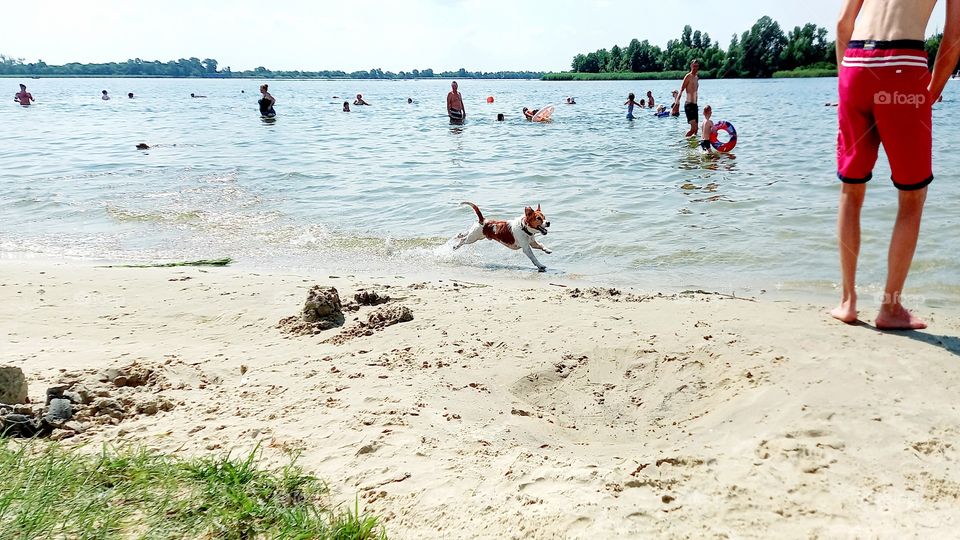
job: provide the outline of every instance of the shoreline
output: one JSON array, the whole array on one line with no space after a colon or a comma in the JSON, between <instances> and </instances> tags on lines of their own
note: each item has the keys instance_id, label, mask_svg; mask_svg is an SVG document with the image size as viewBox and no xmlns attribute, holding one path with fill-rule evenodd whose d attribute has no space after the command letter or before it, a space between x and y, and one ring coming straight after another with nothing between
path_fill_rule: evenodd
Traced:
<instances>
[{"instance_id":1,"label":"shoreline","mask_svg":"<svg viewBox=\"0 0 960 540\"><path fill-rule=\"evenodd\" d=\"M266 465L281 463L287 451L301 452L299 462L309 472L329 480L334 499L384 517L387 534L400 538L438 536L530 538L648 535L690 536L735 535L746 526L763 536L907 534L920 528L948 536L960 520L960 472L948 466L960 453L954 389L960 382L960 317L937 312L926 332L886 333L832 322L820 307L793 301L746 300L707 294L616 294L607 289L562 288L530 282L420 280L414 277L331 276L325 273L265 272L240 268L97 268L66 262L1 260L0 321L7 361L25 370L33 401L42 400L45 388L69 377L133 363L154 369L166 383L153 392L174 404L171 410L90 429L65 444L138 444L184 456L245 452L260 444ZM286 336L277 329L278 320L298 312L310 286L335 285L344 301L363 289L389 295L412 312L414 320L363 333L334 329L310 336ZM347 330L376 308L345 313Z\"/></svg>"},{"instance_id":2,"label":"shoreline","mask_svg":"<svg viewBox=\"0 0 960 540\"><path fill-rule=\"evenodd\" d=\"M819 289L795 280L773 282L736 283L728 278L711 283L699 282L682 283L666 282L647 283L641 278L611 278L609 273L592 274L558 271L551 267L543 274L523 266L525 259L516 266L491 267L463 266L391 269L388 261L381 261L383 267L375 270L357 270L334 266L318 268L294 264L265 265L240 259L231 261L228 265L206 270L233 273L249 273L283 275L336 276L363 281L374 281L380 279L396 279L418 281L443 281L480 282L512 289L529 287L556 290L576 288L608 288L639 295L674 295L689 291L701 291L744 299L772 302L784 302L818 306L826 313L834 306L840 294L836 284L821 284ZM173 259L103 259L75 256L63 256L21 252L1 252L0 265L17 264L44 266L74 266L87 269L126 265L175 262ZM954 304L940 293L931 299L926 293L910 290L909 280L903 304L912 311L960 318L960 306L951 308ZM880 284L862 285L858 285L861 319L871 323L879 308Z\"/></svg>"}]
</instances>

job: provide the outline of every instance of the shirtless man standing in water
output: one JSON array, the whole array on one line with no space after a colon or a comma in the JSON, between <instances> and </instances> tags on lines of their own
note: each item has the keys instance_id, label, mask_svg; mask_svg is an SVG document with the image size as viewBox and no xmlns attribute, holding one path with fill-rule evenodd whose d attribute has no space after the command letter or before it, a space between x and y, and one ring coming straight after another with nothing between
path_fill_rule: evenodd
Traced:
<instances>
[{"instance_id":1,"label":"shirtless man standing in water","mask_svg":"<svg viewBox=\"0 0 960 540\"><path fill-rule=\"evenodd\" d=\"M684 78L680 89L675 99L675 106L678 106L680 98L686 90L687 96L684 108L687 121L691 126L685 137L696 136L698 129L699 113L698 102L699 76L698 78L699 64L698 60L691 61L691 68Z\"/></svg>"},{"instance_id":2,"label":"shirtless man standing in water","mask_svg":"<svg viewBox=\"0 0 960 540\"><path fill-rule=\"evenodd\" d=\"M15 94L14 101L19 103L24 106L28 106L35 101L31 93L27 92L25 84L20 84L20 92Z\"/></svg>"},{"instance_id":3,"label":"shirtless man standing in water","mask_svg":"<svg viewBox=\"0 0 960 540\"><path fill-rule=\"evenodd\" d=\"M461 94L458 91L458 85L456 81L451 82L451 90L448 94L447 99L447 103L448 115L452 123L462 123L465 119L465 110Z\"/></svg>"},{"instance_id":4,"label":"shirtless man standing in water","mask_svg":"<svg viewBox=\"0 0 960 540\"><path fill-rule=\"evenodd\" d=\"M845 0L837 28L837 57L839 66L839 132L837 153L838 176L842 183L838 221L842 283L842 303L830 313L837 319L852 325L858 321L855 277L860 245L860 214L866 189L882 143L890 164L893 184L899 189L899 208L889 249L887 279L876 324L878 329L907 330L926 328L926 323L909 312L901 303L902 290L915 252L928 185L932 182L932 136L931 107L938 99L960 56L960 0L946 0L946 18L943 37L932 75L929 71L923 40L936 0Z\"/></svg>"}]
</instances>

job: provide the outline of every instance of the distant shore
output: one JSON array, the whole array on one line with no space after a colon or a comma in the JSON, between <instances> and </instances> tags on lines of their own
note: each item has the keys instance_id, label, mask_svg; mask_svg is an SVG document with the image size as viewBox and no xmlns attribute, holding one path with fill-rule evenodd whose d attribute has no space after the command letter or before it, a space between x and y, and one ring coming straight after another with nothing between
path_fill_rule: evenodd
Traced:
<instances>
[{"instance_id":1,"label":"distant shore","mask_svg":"<svg viewBox=\"0 0 960 540\"><path fill-rule=\"evenodd\" d=\"M540 79L544 81L599 81L622 80L682 80L686 71L664 71L662 72L607 72L593 73L571 72L547 73ZM789 71L778 71L773 73L772 78L810 78L837 77L837 69L802 69ZM700 79L717 79L713 74L701 71ZM746 78L737 76L737 80L747 80L768 79L754 77Z\"/></svg>"},{"instance_id":2,"label":"distant shore","mask_svg":"<svg viewBox=\"0 0 960 540\"><path fill-rule=\"evenodd\" d=\"M212 76L208 77L200 76L133 75L112 74L108 75L82 74L65 75L61 74L54 75L24 74L0 74L0 78L7 79L153 79L183 79L206 80L291 80L346 81L352 80L375 81L386 81L393 82L421 80L542 80L542 76L538 74L530 77L470 77L448 76L393 78L367 78L345 77L290 77L273 75L247 76L236 75L228 77Z\"/></svg>"},{"instance_id":3,"label":"distant shore","mask_svg":"<svg viewBox=\"0 0 960 540\"><path fill-rule=\"evenodd\" d=\"M67 75L46 75L26 74L20 75L0 74L1 79L180 79L209 80L278 80L315 81L349 81L353 80L374 81L378 80L396 82L402 81L441 80L513 80L558 82L579 81L655 80L681 80L686 72L678 71L667 71L665 72L614 72L594 73L562 72L546 73L541 76L502 78L453 77L384 78L320 77L245 76L217 77L128 75L97 75L89 74ZM828 69L811 69L807 70L781 71L773 73L772 78L832 78L837 76L837 71ZM716 79L708 74L701 79Z\"/></svg>"}]
</instances>

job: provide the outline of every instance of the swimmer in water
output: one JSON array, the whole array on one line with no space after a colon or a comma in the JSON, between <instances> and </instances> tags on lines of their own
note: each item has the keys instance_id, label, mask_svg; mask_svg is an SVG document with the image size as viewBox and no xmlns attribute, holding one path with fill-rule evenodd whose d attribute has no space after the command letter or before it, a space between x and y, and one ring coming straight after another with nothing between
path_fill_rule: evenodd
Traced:
<instances>
[{"instance_id":1,"label":"swimmer in water","mask_svg":"<svg viewBox=\"0 0 960 540\"><path fill-rule=\"evenodd\" d=\"M351 112L350 109L350 105L348 101L344 101L343 104L343 112Z\"/></svg>"},{"instance_id":2,"label":"swimmer in water","mask_svg":"<svg viewBox=\"0 0 960 540\"><path fill-rule=\"evenodd\" d=\"M260 112L262 117L273 117L277 115L274 109L274 105L276 101L274 97L269 93L267 84L262 84L260 87L260 91L262 95L261 99L258 102Z\"/></svg>"},{"instance_id":3,"label":"swimmer in water","mask_svg":"<svg viewBox=\"0 0 960 540\"><path fill-rule=\"evenodd\" d=\"M102 90L102 92L101 99L105 101L111 99L109 95L108 94L107 90Z\"/></svg>"},{"instance_id":4,"label":"swimmer in water","mask_svg":"<svg viewBox=\"0 0 960 540\"><path fill-rule=\"evenodd\" d=\"M370 104L363 99L361 94L357 94L356 97L355 102L354 100L353 105L358 106L369 106Z\"/></svg>"},{"instance_id":5,"label":"swimmer in water","mask_svg":"<svg viewBox=\"0 0 960 540\"><path fill-rule=\"evenodd\" d=\"M191 93L190 96L192 98L205 98L208 96L198 95Z\"/></svg>"},{"instance_id":6,"label":"swimmer in water","mask_svg":"<svg viewBox=\"0 0 960 540\"><path fill-rule=\"evenodd\" d=\"M628 100L623 104L628 106L628 109L626 117L629 120L634 120L633 112L635 107L643 108L643 105L638 104L635 100L635 93L628 93Z\"/></svg>"},{"instance_id":7,"label":"swimmer in water","mask_svg":"<svg viewBox=\"0 0 960 540\"><path fill-rule=\"evenodd\" d=\"M24 106L28 106L35 101L31 93L27 92L25 84L19 84L20 92L15 94L14 101Z\"/></svg>"},{"instance_id":8,"label":"swimmer in water","mask_svg":"<svg viewBox=\"0 0 960 540\"><path fill-rule=\"evenodd\" d=\"M714 124L711 119L712 115L712 107L708 104L703 110L705 121L703 124L701 133L702 139L700 143L700 148L706 152L710 152L712 150L712 146L711 142L713 135L716 130Z\"/></svg>"},{"instance_id":9,"label":"swimmer in water","mask_svg":"<svg viewBox=\"0 0 960 540\"><path fill-rule=\"evenodd\" d=\"M539 112L539 109L537 109L531 110L526 107L523 107L522 111L524 115L527 120L532 120L535 115Z\"/></svg>"}]
</instances>

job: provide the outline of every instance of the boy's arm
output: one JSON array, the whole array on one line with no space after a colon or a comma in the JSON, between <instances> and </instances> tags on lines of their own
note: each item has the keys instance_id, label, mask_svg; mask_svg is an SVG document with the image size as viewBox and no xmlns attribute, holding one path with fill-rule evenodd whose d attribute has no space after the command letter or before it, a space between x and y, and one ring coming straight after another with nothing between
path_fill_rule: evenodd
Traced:
<instances>
[{"instance_id":1,"label":"boy's arm","mask_svg":"<svg viewBox=\"0 0 960 540\"><path fill-rule=\"evenodd\" d=\"M864 0L845 0L838 20L836 34L836 44L837 64L839 68L842 63L843 58L849 42L853 33L856 19L862 7Z\"/></svg>"},{"instance_id":2,"label":"boy's arm","mask_svg":"<svg viewBox=\"0 0 960 540\"><path fill-rule=\"evenodd\" d=\"M946 7L946 20L942 39L933 70L929 91L932 102L936 102L943 90L952 73L956 68L960 52L960 13L960 0L947 0Z\"/></svg>"}]
</instances>

